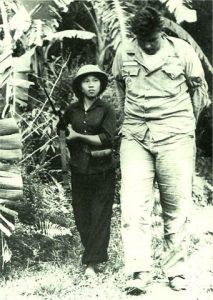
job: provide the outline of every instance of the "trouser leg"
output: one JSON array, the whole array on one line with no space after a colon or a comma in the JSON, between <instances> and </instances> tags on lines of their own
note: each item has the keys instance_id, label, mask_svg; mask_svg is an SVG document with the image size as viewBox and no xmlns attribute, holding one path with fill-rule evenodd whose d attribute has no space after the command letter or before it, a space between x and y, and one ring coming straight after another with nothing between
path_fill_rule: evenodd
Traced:
<instances>
[{"instance_id":1,"label":"trouser leg","mask_svg":"<svg viewBox=\"0 0 213 300\"><path fill-rule=\"evenodd\" d=\"M191 204L192 192L192 182L194 153L194 138L188 137L184 139L168 145L157 148L159 149L156 162L156 170L158 183L160 192L164 223L164 235L165 239L164 248L164 270L168 277L178 275L185 274L185 264L187 248L187 242L189 234L188 231L188 218Z\"/></svg>"},{"instance_id":2,"label":"trouser leg","mask_svg":"<svg viewBox=\"0 0 213 300\"><path fill-rule=\"evenodd\" d=\"M72 202L73 210L76 226L79 232L83 246L86 247L90 231L91 216L90 209L91 204L90 201L90 197L88 197L89 193L89 188L88 176L83 174L80 174L72 173Z\"/></svg>"},{"instance_id":3,"label":"trouser leg","mask_svg":"<svg viewBox=\"0 0 213 300\"><path fill-rule=\"evenodd\" d=\"M112 207L114 198L115 182L115 170L110 170L93 176L93 197L91 203L91 216L90 231L86 247L85 248L85 252L82 259L82 263L97 262L103 262L108 260L108 256L107 251L108 246L110 237L110 228L112 211Z\"/></svg>"},{"instance_id":4,"label":"trouser leg","mask_svg":"<svg viewBox=\"0 0 213 300\"><path fill-rule=\"evenodd\" d=\"M154 157L141 145L133 140L122 139L120 152L121 166L121 198L122 220L122 229L121 227L124 250L126 274L141 271L149 271L151 266L151 234L150 232L151 212L153 204L153 184L155 171L154 168Z\"/></svg>"},{"instance_id":5,"label":"trouser leg","mask_svg":"<svg viewBox=\"0 0 213 300\"><path fill-rule=\"evenodd\" d=\"M110 170L105 172L97 174L81 175L76 175L72 176L73 209L76 223L83 244L85 249L82 259L82 263L87 264L91 262L103 262L108 260L107 250L110 236L110 227L115 186L115 170Z\"/></svg>"}]
</instances>

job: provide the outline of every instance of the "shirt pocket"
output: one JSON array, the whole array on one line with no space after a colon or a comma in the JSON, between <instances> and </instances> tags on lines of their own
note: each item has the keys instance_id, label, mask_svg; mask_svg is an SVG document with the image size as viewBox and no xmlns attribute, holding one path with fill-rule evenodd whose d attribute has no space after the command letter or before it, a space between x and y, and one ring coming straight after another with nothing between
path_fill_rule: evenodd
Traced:
<instances>
[{"instance_id":1,"label":"shirt pocket","mask_svg":"<svg viewBox=\"0 0 213 300\"><path fill-rule=\"evenodd\" d=\"M137 62L133 61L125 61L124 63L123 61L122 71L122 75L124 78L127 77L137 76L139 75L140 67Z\"/></svg>"},{"instance_id":2,"label":"shirt pocket","mask_svg":"<svg viewBox=\"0 0 213 300\"><path fill-rule=\"evenodd\" d=\"M162 71L172 80L175 80L176 79L183 74L183 69L181 65L177 65L171 66L170 65L168 66L166 65L162 67Z\"/></svg>"},{"instance_id":3,"label":"shirt pocket","mask_svg":"<svg viewBox=\"0 0 213 300\"><path fill-rule=\"evenodd\" d=\"M162 67L162 80L161 82L163 91L167 93L167 94L174 95L178 94L181 90L181 86L184 81L185 83L185 78L183 70L183 68L179 63L178 65L174 64L172 65L166 65Z\"/></svg>"}]
</instances>

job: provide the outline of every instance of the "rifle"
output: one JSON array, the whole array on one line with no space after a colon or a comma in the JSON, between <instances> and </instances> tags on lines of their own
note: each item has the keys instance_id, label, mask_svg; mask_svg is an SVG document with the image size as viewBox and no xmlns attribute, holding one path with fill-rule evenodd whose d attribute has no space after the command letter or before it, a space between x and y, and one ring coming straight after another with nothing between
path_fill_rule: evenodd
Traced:
<instances>
[{"instance_id":1,"label":"rifle","mask_svg":"<svg viewBox=\"0 0 213 300\"><path fill-rule=\"evenodd\" d=\"M63 184L65 189L66 190L70 188L70 184L67 172L68 170L67 158L66 145L66 139L65 131L66 127L65 125L60 111L57 111L53 102L45 87L44 83L42 81L42 86L46 96L52 109L54 114L59 117L59 120L62 125L63 129L62 131L60 128L59 135L59 143L61 155L61 159L62 173Z\"/></svg>"}]
</instances>

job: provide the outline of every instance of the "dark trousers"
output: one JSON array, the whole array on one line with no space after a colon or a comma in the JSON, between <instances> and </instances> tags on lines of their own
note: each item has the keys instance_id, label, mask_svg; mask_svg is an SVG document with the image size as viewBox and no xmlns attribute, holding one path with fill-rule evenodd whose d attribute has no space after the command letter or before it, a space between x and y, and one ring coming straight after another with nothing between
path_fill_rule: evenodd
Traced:
<instances>
[{"instance_id":1,"label":"dark trousers","mask_svg":"<svg viewBox=\"0 0 213 300\"><path fill-rule=\"evenodd\" d=\"M115 187L115 170L108 170L104 172L96 174L82 174L72 173L72 201L75 220L77 228L80 234L81 240L85 249L82 259L83 264L103 262L108 260L107 250L110 237L110 227Z\"/></svg>"}]
</instances>

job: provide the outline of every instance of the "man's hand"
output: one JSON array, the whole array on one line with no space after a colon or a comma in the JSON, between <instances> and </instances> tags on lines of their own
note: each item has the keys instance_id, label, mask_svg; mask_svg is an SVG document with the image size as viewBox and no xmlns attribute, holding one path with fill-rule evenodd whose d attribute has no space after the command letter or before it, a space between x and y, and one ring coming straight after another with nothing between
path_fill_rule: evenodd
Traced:
<instances>
[{"instance_id":1,"label":"man's hand","mask_svg":"<svg viewBox=\"0 0 213 300\"><path fill-rule=\"evenodd\" d=\"M202 81L201 77L189 77L188 80L188 84L190 88L194 88L194 89L200 86L201 86L202 82Z\"/></svg>"}]
</instances>

